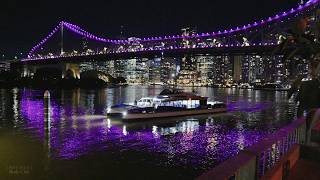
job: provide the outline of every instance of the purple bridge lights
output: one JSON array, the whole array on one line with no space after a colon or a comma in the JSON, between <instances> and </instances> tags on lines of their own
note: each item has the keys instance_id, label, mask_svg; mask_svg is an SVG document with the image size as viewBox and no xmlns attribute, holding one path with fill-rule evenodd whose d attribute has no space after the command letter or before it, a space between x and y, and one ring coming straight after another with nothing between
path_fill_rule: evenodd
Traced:
<instances>
[{"instance_id":1,"label":"purple bridge lights","mask_svg":"<svg viewBox=\"0 0 320 180\"><path fill-rule=\"evenodd\" d=\"M288 24L294 22L299 18L309 15L313 15L315 9L319 2L319 0L311 0L306 3L290 10L276 14L275 16L270 17L248 24L214 32L185 35L168 35L160 37L130 38L126 40L104 38L94 35L78 26L67 22L61 22L42 40L35 46L30 51L27 58L20 60L24 61L58 59L65 59L69 57L101 56L105 55L109 57L125 55L129 53L134 54L145 53L156 54L177 51L185 52L192 51L207 52L206 50L214 49L216 52L223 48L226 52L229 49L244 49L249 52L252 49L273 47L280 43L280 37L286 34L288 28ZM46 43L56 34L60 31L62 36L65 29L88 40L98 43L100 48L93 47L91 48L96 50L79 52L69 51L65 51L61 46L61 51L53 54L37 54L41 48L45 47Z\"/></svg>"}]
</instances>

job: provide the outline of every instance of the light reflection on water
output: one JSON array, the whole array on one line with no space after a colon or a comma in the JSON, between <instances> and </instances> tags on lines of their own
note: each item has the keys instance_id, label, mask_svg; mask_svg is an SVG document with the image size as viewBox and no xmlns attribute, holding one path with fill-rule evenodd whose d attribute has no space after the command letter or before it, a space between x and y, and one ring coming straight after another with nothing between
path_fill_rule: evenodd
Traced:
<instances>
[{"instance_id":1,"label":"light reflection on water","mask_svg":"<svg viewBox=\"0 0 320 180\"><path fill-rule=\"evenodd\" d=\"M50 102L43 100L43 90L21 89L1 90L1 97L9 97L13 100L1 98L0 107L1 122L0 128L14 129L23 133L31 134L31 137L44 142L48 149L47 156L53 159L75 159L90 154L112 150L114 153L123 154L127 152L142 152L156 158L152 164L166 168L173 166L178 167L186 167L193 170L197 174L236 154L240 150L255 143L269 133L291 121L294 117L295 109L293 103L287 101L285 92L268 92L251 90L200 88L195 89L199 94L208 97L213 100L225 101L228 105L229 113L217 115L172 118L148 122L126 123L105 117L106 109L114 104L131 102L144 96L154 96L161 92L163 87L130 86L126 87L92 90L77 89L73 90L52 90ZM126 156L128 161L144 161L134 157ZM185 91L193 91L190 87Z\"/></svg>"}]
</instances>

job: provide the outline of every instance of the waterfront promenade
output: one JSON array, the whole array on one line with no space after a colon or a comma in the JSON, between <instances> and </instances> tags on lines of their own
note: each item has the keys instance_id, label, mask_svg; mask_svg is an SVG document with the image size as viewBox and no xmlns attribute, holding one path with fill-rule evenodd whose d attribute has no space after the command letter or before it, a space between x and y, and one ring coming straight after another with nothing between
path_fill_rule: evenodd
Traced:
<instances>
[{"instance_id":1,"label":"waterfront promenade","mask_svg":"<svg viewBox=\"0 0 320 180\"><path fill-rule=\"evenodd\" d=\"M197 178L198 180L215 179L248 179L279 180L283 179L296 180L300 179L317 180L320 176L320 135L320 109L309 112L308 117L302 117L294 121L287 126L266 137L262 140L254 145L243 150L237 155L231 158L204 174Z\"/></svg>"}]
</instances>

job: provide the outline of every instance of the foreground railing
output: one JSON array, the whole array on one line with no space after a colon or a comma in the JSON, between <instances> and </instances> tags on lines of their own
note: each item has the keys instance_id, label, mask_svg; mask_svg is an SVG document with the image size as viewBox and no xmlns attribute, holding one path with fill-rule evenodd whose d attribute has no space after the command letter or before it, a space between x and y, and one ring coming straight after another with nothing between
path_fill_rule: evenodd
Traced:
<instances>
[{"instance_id":1,"label":"foreground railing","mask_svg":"<svg viewBox=\"0 0 320 180\"><path fill-rule=\"evenodd\" d=\"M267 137L261 142L245 150L255 155L256 157L256 173L255 177L261 177L266 174L266 172L272 168L275 164L275 163L279 161L281 157L287 153L294 144L304 144L306 140L306 122L305 118L300 118L292 123L288 126L279 130Z\"/></svg>"},{"instance_id":2,"label":"foreground railing","mask_svg":"<svg viewBox=\"0 0 320 180\"><path fill-rule=\"evenodd\" d=\"M274 133L269 135L260 142L239 152L238 155L229 159L213 169L201 175L198 179L241 179L250 180L259 179L265 175L268 171L274 167L276 163L280 161L281 158L289 152L291 148L296 144L305 144L309 142L310 136L310 130L313 125L316 121L320 121L320 108L317 112L313 111L312 116L305 118L301 118L294 121L286 127L282 128Z\"/></svg>"}]
</instances>

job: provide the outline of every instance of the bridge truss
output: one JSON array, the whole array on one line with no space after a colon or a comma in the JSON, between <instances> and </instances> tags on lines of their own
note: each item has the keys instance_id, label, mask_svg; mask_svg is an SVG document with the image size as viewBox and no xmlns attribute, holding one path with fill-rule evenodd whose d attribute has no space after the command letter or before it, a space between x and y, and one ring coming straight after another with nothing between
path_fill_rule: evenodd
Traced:
<instances>
[{"instance_id":1,"label":"bridge truss","mask_svg":"<svg viewBox=\"0 0 320 180\"><path fill-rule=\"evenodd\" d=\"M280 43L282 38L286 37L289 29L293 23L302 18L312 18L320 0L311 0L306 3L290 10L279 13L274 16L248 24L228 29L215 32L183 35L172 35L160 37L138 38L131 38L126 40L114 39L110 39L97 36L76 25L66 22L61 22L42 40L35 46L30 51L27 58L21 60L24 61L45 60L78 57L88 57L92 56L107 57L130 57L136 55L144 55L179 52L184 53L197 51L201 53L229 51L241 51L241 49L248 52L259 49L264 50L272 48ZM63 35L66 30L88 41L93 41L98 46L90 49L75 50L63 48ZM52 38L61 31L61 50L50 53L41 51Z\"/></svg>"}]
</instances>

